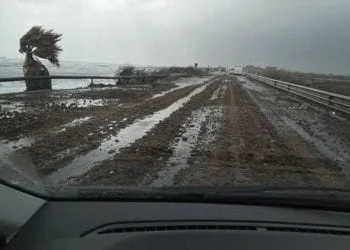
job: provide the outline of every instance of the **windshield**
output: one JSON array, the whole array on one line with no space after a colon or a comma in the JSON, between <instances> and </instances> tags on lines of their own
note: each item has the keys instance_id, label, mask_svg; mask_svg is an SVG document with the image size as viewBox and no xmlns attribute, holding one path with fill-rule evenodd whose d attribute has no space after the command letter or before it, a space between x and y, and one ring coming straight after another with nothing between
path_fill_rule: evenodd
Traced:
<instances>
[{"instance_id":1,"label":"windshield","mask_svg":"<svg viewBox=\"0 0 350 250\"><path fill-rule=\"evenodd\" d=\"M303 1L252 0L248 1L180 0L84 1L80 0L48 1L1 0L0 7L0 177L4 182L43 194L64 197L67 189L74 188L89 190L115 190L119 188L210 187L219 191L221 187L240 188L264 188L316 190L348 190L350 169L350 55L349 43L350 2L341 0Z\"/></svg>"}]
</instances>

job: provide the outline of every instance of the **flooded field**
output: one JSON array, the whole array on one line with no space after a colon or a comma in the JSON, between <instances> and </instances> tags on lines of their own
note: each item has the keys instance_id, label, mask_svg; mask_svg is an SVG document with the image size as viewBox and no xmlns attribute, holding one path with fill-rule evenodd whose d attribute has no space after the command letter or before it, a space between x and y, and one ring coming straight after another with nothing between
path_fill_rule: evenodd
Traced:
<instances>
[{"instance_id":1,"label":"flooded field","mask_svg":"<svg viewBox=\"0 0 350 250\"><path fill-rule=\"evenodd\" d=\"M41 182L47 185L142 185L158 187L176 185L230 185L234 184L288 186L349 186L350 142L349 119L271 88L245 78L226 75L165 79L151 85L94 89L56 90L51 92L6 94L0 96L0 153L2 160L0 170L14 182L36 185Z\"/></svg>"}]
</instances>

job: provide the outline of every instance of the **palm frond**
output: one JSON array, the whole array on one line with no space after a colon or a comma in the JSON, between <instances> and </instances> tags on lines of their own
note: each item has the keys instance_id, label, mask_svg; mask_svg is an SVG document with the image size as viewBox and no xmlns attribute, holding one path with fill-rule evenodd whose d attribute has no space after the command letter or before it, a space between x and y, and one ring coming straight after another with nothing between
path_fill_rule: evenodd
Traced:
<instances>
[{"instance_id":1,"label":"palm frond","mask_svg":"<svg viewBox=\"0 0 350 250\"><path fill-rule=\"evenodd\" d=\"M26 34L21 37L20 42L20 52L25 54L31 53L36 56L45 59L49 60L54 66L59 66L59 62L58 57L60 51L63 49L56 44L61 40L61 34L56 33L52 30L46 30L40 26L33 26Z\"/></svg>"}]
</instances>

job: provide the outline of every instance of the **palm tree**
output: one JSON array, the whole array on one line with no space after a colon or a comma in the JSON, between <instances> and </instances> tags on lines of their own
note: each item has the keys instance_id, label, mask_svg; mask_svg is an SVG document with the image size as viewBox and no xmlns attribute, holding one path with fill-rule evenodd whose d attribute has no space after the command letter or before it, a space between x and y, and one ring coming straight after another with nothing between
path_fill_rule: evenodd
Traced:
<instances>
[{"instance_id":1,"label":"palm tree","mask_svg":"<svg viewBox=\"0 0 350 250\"><path fill-rule=\"evenodd\" d=\"M51 30L46 30L41 27L43 26L33 26L28 32L21 37L20 42L20 47L19 52L25 54L26 56L23 66L24 76L26 77L41 76L49 76L49 73L46 67L42 64L38 58L46 59L55 66L59 67L59 62L58 58L59 52L63 50L56 44L59 42L62 35L56 33ZM42 79L38 80L25 80L27 91L33 90L46 89L52 89L51 79Z\"/></svg>"}]
</instances>

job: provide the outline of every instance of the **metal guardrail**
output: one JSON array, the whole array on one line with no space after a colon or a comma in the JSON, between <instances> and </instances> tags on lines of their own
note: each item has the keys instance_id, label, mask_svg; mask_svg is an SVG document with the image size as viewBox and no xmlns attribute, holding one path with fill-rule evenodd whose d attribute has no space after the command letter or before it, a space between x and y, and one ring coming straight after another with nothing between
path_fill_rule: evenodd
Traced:
<instances>
[{"instance_id":1,"label":"metal guardrail","mask_svg":"<svg viewBox=\"0 0 350 250\"><path fill-rule=\"evenodd\" d=\"M322 105L347 114L350 114L350 97L348 96L338 94L330 92L312 88L288 82L277 80L270 78L254 74L249 73L246 75L250 78L258 81L273 87L299 96Z\"/></svg>"},{"instance_id":2,"label":"metal guardrail","mask_svg":"<svg viewBox=\"0 0 350 250\"><path fill-rule=\"evenodd\" d=\"M176 77L187 76L187 73L177 73L175 74L163 74L147 75L127 76L110 76L80 75L75 75L71 76L67 75L56 75L46 76L26 77L10 77L0 78L0 82L8 82L19 81L32 80L53 79L89 79L93 82L94 79L112 79L117 80L121 79L142 78L150 78L163 77L167 77L171 76Z\"/></svg>"}]
</instances>

